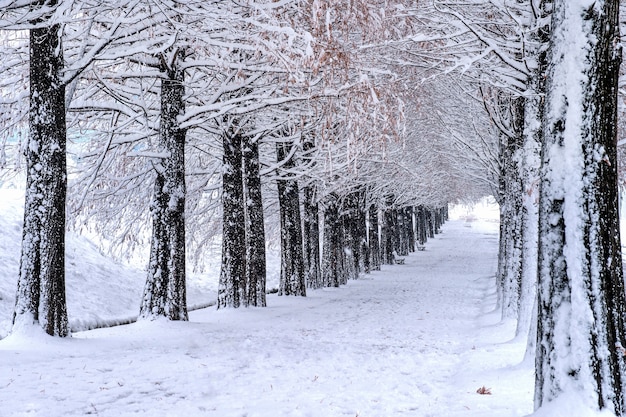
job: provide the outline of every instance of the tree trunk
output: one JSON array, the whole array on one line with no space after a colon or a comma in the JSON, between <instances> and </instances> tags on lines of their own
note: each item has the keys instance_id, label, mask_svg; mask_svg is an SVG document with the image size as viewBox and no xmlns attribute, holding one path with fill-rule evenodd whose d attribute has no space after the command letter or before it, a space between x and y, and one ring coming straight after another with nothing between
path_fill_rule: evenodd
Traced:
<instances>
[{"instance_id":1,"label":"tree trunk","mask_svg":"<svg viewBox=\"0 0 626 417\"><path fill-rule=\"evenodd\" d=\"M525 100L524 120L525 118L523 156L521 177L524 184L522 222L522 232L521 287L516 337L527 337L526 358L534 357L536 349L537 329L536 320L538 232L538 183L540 160L540 149L542 141L543 107L543 97L545 97L545 80L544 75L547 67L546 58L546 47L549 41L549 19L543 0L537 9L540 12L531 23L530 44L536 45L528 48L527 52L537 63L528 79L528 89L531 93Z\"/></svg>"},{"instance_id":2,"label":"tree trunk","mask_svg":"<svg viewBox=\"0 0 626 417\"><path fill-rule=\"evenodd\" d=\"M339 210L337 201L333 199L327 203L324 213L324 226L323 243L322 262L323 266L322 271L322 278L325 287L339 287L340 283L344 281L344 272L343 267L345 254L343 250L343 243Z\"/></svg>"},{"instance_id":3,"label":"tree trunk","mask_svg":"<svg viewBox=\"0 0 626 417\"><path fill-rule=\"evenodd\" d=\"M395 211L389 208L384 211L383 218L383 262L389 265L394 263L394 245L396 228L395 221Z\"/></svg>"},{"instance_id":4,"label":"tree trunk","mask_svg":"<svg viewBox=\"0 0 626 417\"><path fill-rule=\"evenodd\" d=\"M363 263L362 244L365 239L366 230L364 228L366 225L362 207L363 193L360 191L356 191L345 197L341 216L344 233L344 241L347 265L347 273L349 278L357 279L362 268Z\"/></svg>"},{"instance_id":5,"label":"tree trunk","mask_svg":"<svg viewBox=\"0 0 626 417\"><path fill-rule=\"evenodd\" d=\"M304 274L304 264L303 247L299 201L299 192L297 180L288 177L291 175L284 171L282 178L277 180L281 225L281 269L279 295L285 295L306 296L306 284ZM296 165L289 156L293 144L280 142L276 144L278 162L285 161L282 168L287 171Z\"/></svg>"},{"instance_id":6,"label":"tree trunk","mask_svg":"<svg viewBox=\"0 0 626 417\"><path fill-rule=\"evenodd\" d=\"M247 136L242 136L243 173L245 200L245 222L246 264L245 271L246 293L245 306L266 307L266 262L264 216L261 189L261 181L259 165L259 146L257 141L253 141Z\"/></svg>"},{"instance_id":7,"label":"tree trunk","mask_svg":"<svg viewBox=\"0 0 626 417\"><path fill-rule=\"evenodd\" d=\"M319 204L317 200L316 184L312 182L304 187L303 192L303 244L305 268L305 275L307 286L315 289L323 287L321 268L320 249L320 243ZM302 143L303 155L302 159L307 167L313 168L316 163L313 157L315 146L314 136L310 135L304 135Z\"/></svg>"},{"instance_id":8,"label":"tree trunk","mask_svg":"<svg viewBox=\"0 0 626 417\"><path fill-rule=\"evenodd\" d=\"M305 271L306 281L309 288L320 288L324 285L321 278L320 263L320 245L319 214L319 205L316 200L315 193L313 185L304 187L303 194L304 201L303 203L304 209L303 228Z\"/></svg>"},{"instance_id":9,"label":"tree trunk","mask_svg":"<svg viewBox=\"0 0 626 417\"><path fill-rule=\"evenodd\" d=\"M502 133L501 153L501 163L502 169L501 174L503 178L502 202L504 226L503 232L504 245L501 246L505 251L500 280L502 287L502 318L507 319L517 319L521 289L523 245L522 238L523 222L523 185L520 166L523 141L524 111L525 102L524 98L514 98L506 97L503 101L503 105L508 111L505 116L507 120L505 121L509 128L507 134Z\"/></svg>"},{"instance_id":10,"label":"tree trunk","mask_svg":"<svg viewBox=\"0 0 626 417\"><path fill-rule=\"evenodd\" d=\"M618 207L616 147L617 139L617 93L620 58L619 39L618 0L596 1L587 5L567 0L556 0L553 7L552 24L553 31L548 70L544 137L542 155L539 219L538 336L536 371L535 407L539 408L568 392L565 401L575 398L585 406L594 409L605 409L618 416L624 415L625 370L624 335L625 300L620 245Z\"/></svg>"},{"instance_id":11,"label":"tree trunk","mask_svg":"<svg viewBox=\"0 0 626 417\"><path fill-rule=\"evenodd\" d=\"M242 172L242 138L238 127L234 121L228 119L224 121L229 124L222 136L223 144L223 193L222 197L223 211L222 262L218 290L218 308L231 307L238 308L246 299L245 265L246 257L245 236L245 223L244 194Z\"/></svg>"},{"instance_id":12,"label":"tree trunk","mask_svg":"<svg viewBox=\"0 0 626 417\"><path fill-rule=\"evenodd\" d=\"M381 266L381 256L380 243L379 232L378 209L375 204L371 204L369 210L369 242L370 264L372 270L380 270Z\"/></svg>"},{"instance_id":13,"label":"tree trunk","mask_svg":"<svg viewBox=\"0 0 626 417\"><path fill-rule=\"evenodd\" d=\"M173 61L173 67L161 69L167 74L161 81L161 112L159 132L159 148L168 155L156 167L157 173L152 206L153 228L149 266L140 313L141 318L152 318L164 316L171 320L188 320L186 297L185 230L185 200L186 196L185 173L185 130L180 128L177 120L178 116L184 113L184 70L179 66L179 57ZM178 56L183 52L178 50L171 52Z\"/></svg>"},{"instance_id":14,"label":"tree trunk","mask_svg":"<svg viewBox=\"0 0 626 417\"><path fill-rule=\"evenodd\" d=\"M416 242L416 233L415 220L414 207L410 206L405 208L405 217L407 220L407 226L408 240L409 252L415 252Z\"/></svg>"},{"instance_id":15,"label":"tree trunk","mask_svg":"<svg viewBox=\"0 0 626 417\"><path fill-rule=\"evenodd\" d=\"M60 36L62 31L59 23L50 26L30 30L30 84L29 141L26 150L27 176L21 258L15 309L13 320L13 330L37 323L49 334L63 337L69 334L65 292L65 208L67 188L66 153L65 86L60 82L63 69L63 56Z\"/></svg>"},{"instance_id":16,"label":"tree trunk","mask_svg":"<svg viewBox=\"0 0 626 417\"><path fill-rule=\"evenodd\" d=\"M428 238L427 228L428 230L427 222L426 209L422 206L418 206L417 217L418 242L422 247L426 242Z\"/></svg>"}]
</instances>

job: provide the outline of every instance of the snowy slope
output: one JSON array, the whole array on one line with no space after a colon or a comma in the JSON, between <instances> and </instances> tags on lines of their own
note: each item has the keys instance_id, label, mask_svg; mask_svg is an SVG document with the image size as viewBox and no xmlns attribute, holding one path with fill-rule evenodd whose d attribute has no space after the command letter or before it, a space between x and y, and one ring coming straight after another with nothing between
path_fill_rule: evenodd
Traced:
<instances>
[{"instance_id":1,"label":"snowy slope","mask_svg":"<svg viewBox=\"0 0 626 417\"><path fill-rule=\"evenodd\" d=\"M143 269L120 264L103 255L93 242L84 237L68 233L66 239L66 288L69 320L71 329L88 329L100 324L128 320L137 315L146 275ZM0 229L3 233L0 239L0 339L8 334L13 312L19 266L24 195L22 190L0 189ZM191 276L189 280L188 301L190 306L215 302L218 274L214 271L203 276Z\"/></svg>"},{"instance_id":2,"label":"snowy slope","mask_svg":"<svg viewBox=\"0 0 626 417\"><path fill-rule=\"evenodd\" d=\"M213 308L193 312L189 323L152 322L77 333L69 340L57 340L39 334L11 336L0 342L0 416L181 416L373 416L521 416L532 412L532 365L520 365L525 342L511 342L513 323L500 323L494 308L494 277L497 247L497 223L458 219L445 224L443 233L428 242L427 250L410 255L404 265L388 266L344 287L310 291L306 298L268 296L268 308L217 311ZM483 386L490 389L491 395L480 395L476 391Z\"/></svg>"}]
</instances>

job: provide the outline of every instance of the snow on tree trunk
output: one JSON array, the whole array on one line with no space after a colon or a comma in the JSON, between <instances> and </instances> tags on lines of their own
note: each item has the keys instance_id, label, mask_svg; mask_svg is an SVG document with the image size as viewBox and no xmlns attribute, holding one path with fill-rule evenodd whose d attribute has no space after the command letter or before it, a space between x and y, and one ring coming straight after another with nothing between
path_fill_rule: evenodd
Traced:
<instances>
[{"instance_id":1,"label":"snow on tree trunk","mask_svg":"<svg viewBox=\"0 0 626 417\"><path fill-rule=\"evenodd\" d=\"M164 64L161 69L166 74L161 81L161 104L159 134L159 147L166 155L156 167L157 177L155 183L153 202L151 206L153 225L148 273L139 317L150 319L163 316L171 320L188 320L186 297L185 230L185 199L186 195L185 174L185 130L180 128L177 119L184 111L184 71L180 65L182 51L177 49L169 53L174 55L170 65Z\"/></svg>"},{"instance_id":2,"label":"snow on tree trunk","mask_svg":"<svg viewBox=\"0 0 626 417\"><path fill-rule=\"evenodd\" d=\"M246 248L241 239L245 236L245 224L244 193L242 171L242 138L237 123L227 117L223 120L227 125L222 136L223 144L223 192L222 196L223 212L222 254L221 269L218 287L218 308L233 307L237 309L246 298L245 268L246 256Z\"/></svg>"},{"instance_id":3,"label":"snow on tree trunk","mask_svg":"<svg viewBox=\"0 0 626 417\"><path fill-rule=\"evenodd\" d=\"M512 318L516 320L519 309L522 263L522 237L523 185L521 173L524 115L524 99L506 97L503 101L504 107L508 110L503 116L509 131L501 133L500 155L501 161L501 176L500 205L502 212L503 227L501 237L504 241L500 248L504 253L498 258L504 263L500 265L498 281L500 285L502 319Z\"/></svg>"},{"instance_id":4,"label":"snow on tree trunk","mask_svg":"<svg viewBox=\"0 0 626 417\"><path fill-rule=\"evenodd\" d=\"M435 236L435 225L433 211L432 209L428 209L426 210L427 230L427 237L430 238L434 238Z\"/></svg>"},{"instance_id":5,"label":"snow on tree trunk","mask_svg":"<svg viewBox=\"0 0 626 417\"><path fill-rule=\"evenodd\" d=\"M245 198L246 202L245 209L246 219L245 223L246 249L246 282L247 288L245 305L250 306L266 307L266 262L264 218L259 161L259 146L257 141L251 140L248 136L244 136L242 140L243 173Z\"/></svg>"},{"instance_id":6,"label":"snow on tree trunk","mask_svg":"<svg viewBox=\"0 0 626 417\"><path fill-rule=\"evenodd\" d=\"M409 252L409 228L407 224L407 219L405 215L405 208L400 208L402 209L397 210L397 218L398 238L398 242L397 253L401 256L408 256Z\"/></svg>"},{"instance_id":7,"label":"snow on tree trunk","mask_svg":"<svg viewBox=\"0 0 626 417\"><path fill-rule=\"evenodd\" d=\"M368 216L369 222L369 243L370 265L371 270L381 270L381 256L379 232L378 209L375 204L371 204L369 210Z\"/></svg>"},{"instance_id":8,"label":"snow on tree trunk","mask_svg":"<svg viewBox=\"0 0 626 417\"><path fill-rule=\"evenodd\" d=\"M621 50L619 46L618 17L619 1L556 0L553 7L551 44L546 91L545 126L542 156L539 220L538 333L536 372L535 406L540 408L557 399L564 393L572 393L584 406L594 409L607 409L616 415L624 415L625 374L624 329L625 300L620 245L618 207L616 145L617 107L617 89Z\"/></svg>"},{"instance_id":9,"label":"snow on tree trunk","mask_svg":"<svg viewBox=\"0 0 626 417\"><path fill-rule=\"evenodd\" d=\"M340 219L338 203L334 195L327 200L324 215L324 227L323 240L322 263L322 278L324 286L329 287L339 287L341 282L345 281L344 276L345 253L343 249L343 241L341 219Z\"/></svg>"},{"instance_id":10,"label":"snow on tree trunk","mask_svg":"<svg viewBox=\"0 0 626 417\"><path fill-rule=\"evenodd\" d=\"M320 245L319 205L317 199L316 186L310 183L303 188L303 244L305 267L305 276L308 288L321 288L323 284L321 273ZM303 159L309 167L313 167L316 163L312 157L316 146L312 135L305 135L303 139Z\"/></svg>"},{"instance_id":11,"label":"snow on tree trunk","mask_svg":"<svg viewBox=\"0 0 626 417\"><path fill-rule=\"evenodd\" d=\"M424 206L418 206L417 217L417 227L418 243L423 246L426 242L428 238L427 229L428 229L427 222L426 210Z\"/></svg>"},{"instance_id":12,"label":"snow on tree trunk","mask_svg":"<svg viewBox=\"0 0 626 417\"><path fill-rule=\"evenodd\" d=\"M410 206L405 208L405 216L407 224L408 243L409 251L414 253L416 244L416 235L415 220L414 207ZM442 223L443 221L443 212L442 215Z\"/></svg>"},{"instance_id":13,"label":"snow on tree trunk","mask_svg":"<svg viewBox=\"0 0 626 417\"><path fill-rule=\"evenodd\" d=\"M521 175L524 185L522 220L522 242L523 248L520 297L516 337L527 337L526 358L534 357L536 346L536 306L538 235L538 183L540 160L540 151L542 140L543 106L543 98L545 94L545 80L544 76L546 68L546 49L549 39L549 21L546 7L546 1L542 0L537 8L539 12L531 23L530 40L527 55L536 62L536 66L532 68L527 85L529 93L526 97L524 115L525 120L522 171Z\"/></svg>"},{"instance_id":14,"label":"snow on tree trunk","mask_svg":"<svg viewBox=\"0 0 626 417\"><path fill-rule=\"evenodd\" d=\"M288 171L296 165L290 155L292 144L278 142L276 146L278 163L284 161L282 179L277 179L281 232L281 270L279 290L279 295L285 295L306 296L306 285L304 273L304 261L299 196L299 189L297 180L289 177Z\"/></svg>"},{"instance_id":15,"label":"snow on tree trunk","mask_svg":"<svg viewBox=\"0 0 626 417\"><path fill-rule=\"evenodd\" d=\"M320 288L324 285L321 278L320 263L320 240L319 217L319 206L316 200L314 187L311 184L303 188L303 230L305 271L306 281L309 288Z\"/></svg>"},{"instance_id":16,"label":"snow on tree trunk","mask_svg":"<svg viewBox=\"0 0 626 417\"><path fill-rule=\"evenodd\" d=\"M13 323L14 331L23 326L39 323L47 334L64 337L69 335L65 291L65 210L67 186L66 157L65 86L60 82L64 63L61 42L61 25L55 24L30 30L30 100L28 145L26 151L27 173L22 247L18 285Z\"/></svg>"},{"instance_id":17,"label":"snow on tree trunk","mask_svg":"<svg viewBox=\"0 0 626 417\"><path fill-rule=\"evenodd\" d=\"M360 191L355 191L345 197L341 216L343 225L344 235L344 251L346 255L346 263L348 278L357 279L362 268L362 242L366 239L365 221L364 212L362 208L364 194Z\"/></svg>"},{"instance_id":18,"label":"snow on tree trunk","mask_svg":"<svg viewBox=\"0 0 626 417\"><path fill-rule=\"evenodd\" d=\"M383 239L383 263L389 265L394 263L394 244L396 228L395 223L395 211L391 209L386 209L383 213L383 227L382 231Z\"/></svg>"}]
</instances>

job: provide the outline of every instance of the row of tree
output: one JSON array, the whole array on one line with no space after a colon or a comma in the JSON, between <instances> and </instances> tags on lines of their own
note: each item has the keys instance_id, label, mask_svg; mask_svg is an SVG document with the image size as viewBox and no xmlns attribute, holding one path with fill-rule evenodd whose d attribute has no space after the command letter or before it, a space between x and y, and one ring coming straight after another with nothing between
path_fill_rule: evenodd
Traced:
<instances>
[{"instance_id":1,"label":"row of tree","mask_svg":"<svg viewBox=\"0 0 626 417\"><path fill-rule=\"evenodd\" d=\"M441 0L416 5L429 24L429 30L414 38L415 42L401 44L409 58L421 52L414 64L423 68L462 69L467 77L475 82L498 139L498 169L496 193L501 212L499 262L497 276L498 297L503 317L518 319L518 336L529 336L529 354L535 356L536 370L535 405L537 409L560 398L564 392L574 392L589 408L604 410L619 416L626 414L626 374L624 348L626 308L619 230L618 195L618 93L622 50L619 40L619 0L592 1L536 0L530 2L469 1L466 8Z\"/></svg>"},{"instance_id":2,"label":"row of tree","mask_svg":"<svg viewBox=\"0 0 626 417\"><path fill-rule=\"evenodd\" d=\"M363 270L376 269L381 262L392 263L394 253L404 254L438 230L444 205L462 186L417 175L406 149L419 150L420 131L407 132L403 109L406 93L385 61L370 50L359 51L359 46L379 38L383 28L389 38L407 30L393 6L381 3L317 1L251 2L119 1L105 5L88 1L1 2L0 25L6 61L2 68L3 167L26 168L26 197L23 240L14 328L37 322L51 335L68 335L64 290L64 237L67 226L99 232L112 243L112 250L128 251L149 241L148 274L140 311L141 318L164 316L176 321L187 319L185 276L189 263L200 268L212 238L221 238L222 258L217 307L264 306L266 289L266 224L278 224L282 254L279 294L304 295L307 287L340 285ZM430 158L422 151L423 166L444 176L444 158Z\"/></svg>"},{"instance_id":3,"label":"row of tree","mask_svg":"<svg viewBox=\"0 0 626 417\"><path fill-rule=\"evenodd\" d=\"M120 0L109 2L0 0L0 24L3 53L1 89L2 167L22 165L26 173L26 205L15 327L38 321L49 334L68 334L64 295L64 237L67 215L71 227L99 232L113 240L112 249L125 252L150 241L148 276L140 315L186 319L185 274L189 265L201 269L207 248L216 236L222 239L222 261L218 307L265 306L265 249L268 236L277 231L281 244L281 295L304 295L307 286L337 285L414 247L432 229L444 215L440 208L453 200L476 197L491 188L502 210L497 285L503 317L518 319L518 336L529 336L529 352L536 355L536 408L575 390L590 406L625 414L624 295L617 208L617 152L619 69L621 59L618 0L568 0L366 1L299 0L287 1L160 1Z\"/></svg>"}]
</instances>

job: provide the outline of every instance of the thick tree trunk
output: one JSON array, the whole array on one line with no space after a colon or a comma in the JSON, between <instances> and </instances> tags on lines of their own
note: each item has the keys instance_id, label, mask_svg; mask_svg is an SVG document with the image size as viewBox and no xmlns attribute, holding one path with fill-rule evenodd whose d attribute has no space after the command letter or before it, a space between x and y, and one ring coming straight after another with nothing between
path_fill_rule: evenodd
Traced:
<instances>
[{"instance_id":1,"label":"thick tree trunk","mask_svg":"<svg viewBox=\"0 0 626 417\"><path fill-rule=\"evenodd\" d=\"M426 211L427 227L427 237L430 238L434 238L435 236L435 221L432 208L431 210L429 207Z\"/></svg>"},{"instance_id":2,"label":"thick tree trunk","mask_svg":"<svg viewBox=\"0 0 626 417\"><path fill-rule=\"evenodd\" d=\"M404 208L397 209L397 221L398 241L398 245L395 251L401 256L408 256L409 252L409 239L407 221Z\"/></svg>"},{"instance_id":3,"label":"thick tree trunk","mask_svg":"<svg viewBox=\"0 0 626 417\"><path fill-rule=\"evenodd\" d=\"M186 297L185 230L185 200L186 196L185 173L185 130L180 128L177 119L184 111L184 72L175 58L173 68L163 68L167 76L161 80L161 112L159 134L160 148L168 155L156 167L157 172L152 207L153 227L148 274L140 310L140 317L147 318L166 317L171 320L188 320ZM181 51L171 52L178 55Z\"/></svg>"},{"instance_id":4,"label":"thick tree trunk","mask_svg":"<svg viewBox=\"0 0 626 417\"><path fill-rule=\"evenodd\" d=\"M324 285L321 278L320 261L320 240L319 217L319 205L316 200L315 192L313 186L309 185L303 189L303 196L304 200L303 205L303 233L305 272L307 287L315 289L320 288Z\"/></svg>"},{"instance_id":5,"label":"thick tree trunk","mask_svg":"<svg viewBox=\"0 0 626 417\"><path fill-rule=\"evenodd\" d=\"M343 240L340 215L337 201L333 197L333 200L327 202L324 214L324 232L323 236L322 269L322 278L325 287L339 287L340 283L344 281L344 275L345 253L343 249Z\"/></svg>"},{"instance_id":6,"label":"thick tree trunk","mask_svg":"<svg viewBox=\"0 0 626 417\"><path fill-rule=\"evenodd\" d=\"M544 139L542 150L541 182L539 216L538 335L536 370L535 406L539 408L559 398L566 391L565 401L575 398L584 406L594 409L606 409L618 416L624 415L625 371L625 301L619 230L616 150L617 128L617 92L620 57L619 40L618 1L572 2L568 0L556 0L553 7L551 47L547 85Z\"/></svg>"},{"instance_id":7,"label":"thick tree trunk","mask_svg":"<svg viewBox=\"0 0 626 417\"><path fill-rule=\"evenodd\" d=\"M323 287L321 268L320 245L320 235L319 204L317 200L316 184L310 183L303 188L303 244L305 268L305 278L308 287L316 289ZM315 149L315 143L312 135L304 135L302 144L304 164L311 169L316 163L312 156Z\"/></svg>"},{"instance_id":8,"label":"thick tree trunk","mask_svg":"<svg viewBox=\"0 0 626 417\"><path fill-rule=\"evenodd\" d=\"M304 273L304 260L298 185L297 180L290 178L288 173L284 172L281 179L277 180L281 225L281 269L279 295L285 295L306 296L306 285ZM285 161L282 168L286 171L295 166L292 158L288 160L292 145L288 143L276 143L277 157L278 162Z\"/></svg>"},{"instance_id":9,"label":"thick tree trunk","mask_svg":"<svg viewBox=\"0 0 626 417\"><path fill-rule=\"evenodd\" d=\"M250 140L249 136L242 137L243 176L246 205L245 209L246 219L245 223L246 263L245 270L246 274L245 281L247 286L246 293L245 306L266 307L266 262L265 239L264 218L259 161L259 147L258 142Z\"/></svg>"},{"instance_id":10,"label":"thick tree trunk","mask_svg":"<svg viewBox=\"0 0 626 417\"><path fill-rule=\"evenodd\" d=\"M385 209L383 216L383 228L382 232L383 240L383 263L390 265L394 263L394 245L396 228L395 221L395 210L389 209Z\"/></svg>"},{"instance_id":11,"label":"thick tree trunk","mask_svg":"<svg viewBox=\"0 0 626 417\"><path fill-rule=\"evenodd\" d=\"M512 98L506 97L503 104L508 110L506 123L509 127L508 132L502 135L501 152L501 161L503 182L502 199L501 205L504 212L504 232L501 237L504 241L504 263L502 267L500 280L502 287L502 318L507 319L517 319L521 289L523 245L522 237L523 223L523 198L524 188L520 168L523 139L524 113L525 100L521 98Z\"/></svg>"},{"instance_id":12,"label":"thick tree trunk","mask_svg":"<svg viewBox=\"0 0 626 417\"><path fill-rule=\"evenodd\" d=\"M347 273L349 278L357 279L363 268L363 256L362 251L363 243L366 238L366 224L363 209L363 193L360 191L356 191L345 197L341 216L344 233L344 240L347 265Z\"/></svg>"},{"instance_id":13,"label":"thick tree trunk","mask_svg":"<svg viewBox=\"0 0 626 417\"><path fill-rule=\"evenodd\" d=\"M369 246L370 262L371 270L380 270L381 266L381 256L380 241L379 232L378 209L375 204L371 204L369 210Z\"/></svg>"},{"instance_id":14,"label":"thick tree trunk","mask_svg":"<svg viewBox=\"0 0 626 417\"><path fill-rule=\"evenodd\" d=\"M535 29L530 34L530 44L536 46L528 48L528 55L537 62L537 66L532 70L528 83L528 88L531 93L525 100L524 120L525 118L524 133L523 160L521 177L524 183L522 222L522 245L521 276L522 282L521 287L516 337L527 337L526 358L534 357L536 349L537 330L536 321L536 306L538 235L538 184L540 160L540 151L542 140L543 108L543 99L545 95L545 82L544 75L547 67L546 58L546 49L549 39L549 19L542 0L538 8L540 12L530 24Z\"/></svg>"},{"instance_id":15,"label":"thick tree trunk","mask_svg":"<svg viewBox=\"0 0 626 417\"><path fill-rule=\"evenodd\" d=\"M409 251L411 252L415 252L416 242L416 229L415 220L414 207L409 206L405 208L405 216L407 224L408 243Z\"/></svg>"},{"instance_id":16,"label":"thick tree trunk","mask_svg":"<svg viewBox=\"0 0 626 417\"><path fill-rule=\"evenodd\" d=\"M428 238L428 234L427 229L428 229L427 220L426 209L422 206L418 206L417 217L417 226L418 244L421 246L425 245Z\"/></svg>"},{"instance_id":17,"label":"thick tree trunk","mask_svg":"<svg viewBox=\"0 0 626 417\"><path fill-rule=\"evenodd\" d=\"M226 120L225 123L230 123L223 134L223 193L222 197L223 211L222 262L218 290L218 308L231 307L238 308L246 299L245 265L246 255L245 238L245 223L244 194L242 172L242 138L238 126L231 121Z\"/></svg>"},{"instance_id":18,"label":"thick tree trunk","mask_svg":"<svg viewBox=\"0 0 626 417\"><path fill-rule=\"evenodd\" d=\"M65 292L65 208L67 187L66 158L65 88L61 81L63 62L60 25L56 24L47 27L30 30L30 86L29 141L26 149L27 175L22 246L17 294L12 330L37 323L49 334L63 337L69 334Z\"/></svg>"}]
</instances>

